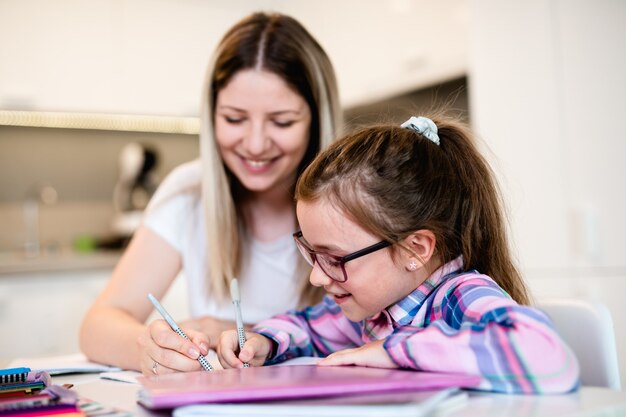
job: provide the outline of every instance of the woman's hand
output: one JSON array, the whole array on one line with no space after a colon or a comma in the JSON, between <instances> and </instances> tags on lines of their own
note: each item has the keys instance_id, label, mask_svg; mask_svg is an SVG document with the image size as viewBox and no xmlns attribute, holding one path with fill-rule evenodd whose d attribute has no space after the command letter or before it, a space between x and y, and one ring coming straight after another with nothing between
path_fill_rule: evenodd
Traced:
<instances>
[{"instance_id":1,"label":"woman's hand","mask_svg":"<svg viewBox=\"0 0 626 417\"><path fill-rule=\"evenodd\" d=\"M383 346L384 340L373 341L360 347L338 351L328 356L319 362L318 365L323 366L348 365L354 365L381 368L397 368L397 366L390 358Z\"/></svg>"},{"instance_id":2,"label":"woman's hand","mask_svg":"<svg viewBox=\"0 0 626 417\"><path fill-rule=\"evenodd\" d=\"M237 355L239 348L239 340L237 330L228 330L221 334L217 347L217 351L220 362L225 369L230 368L243 368L244 362L248 363L252 366L262 366L265 362L270 352L272 345L272 341L264 336L251 332L246 332L246 341L241 352Z\"/></svg>"},{"instance_id":3,"label":"woman's hand","mask_svg":"<svg viewBox=\"0 0 626 417\"><path fill-rule=\"evenodd\" d=\"M182 329L190 340L185 339L175 332L171 328L164 320L155 320L148 325L145 331L137 338L140 354L140 367L143 375L160 374L201 370L201 365L197 360L198 356L208 354L209 338L200 332L186 327Z\"/></svg>"}]
</instances>

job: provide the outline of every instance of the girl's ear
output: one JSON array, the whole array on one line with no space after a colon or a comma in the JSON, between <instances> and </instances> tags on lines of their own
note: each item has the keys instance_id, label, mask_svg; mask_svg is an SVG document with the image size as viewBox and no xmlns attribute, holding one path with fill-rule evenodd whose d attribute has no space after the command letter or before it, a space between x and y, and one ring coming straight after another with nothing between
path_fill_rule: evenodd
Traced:
<instances>
[{"instance_id":1,"label":"girl's ear","mask_svg":"<svg viewBox=\"0 0 626 417\"><path fill-rule=\"evenodd\" d=\"M407 261L407 269L413 271L429 262L435 252L436 242L436 236L429 230L420 230L410 234L404 241L404 244L412 253Z\"/></svg>"}]
</instances>

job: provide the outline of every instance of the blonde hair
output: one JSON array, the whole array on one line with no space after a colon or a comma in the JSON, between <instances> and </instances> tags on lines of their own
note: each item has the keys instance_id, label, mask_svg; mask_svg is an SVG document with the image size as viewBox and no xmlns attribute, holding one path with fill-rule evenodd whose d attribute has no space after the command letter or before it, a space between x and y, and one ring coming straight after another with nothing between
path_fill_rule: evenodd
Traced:
<instances>
[{"instance_id":1,"label":"blonde hair","mask_svg":"<svg viewBox=\"0 0 626 417\"><path fill-rule=\"evenodd\" d=\"M214 132L214 108L218 92L223 89L237 72L246 69L259 68L276 74L306 100L312 115L308 148L298 168L297 174L301 173L320 150L326 148L334 139L342 124L342 118L336 82L332 64L323 49L298 21L288 16L277 14L254 13L236 24L223 37L206 72L201 110L200 150L203 170L202 193L206 216L209 268L209 290L216 299L224 299L231 279L238 275L241 262L244 224L237 203L242 186L234 175L225 167L216 144ZM300 291L300 304L307 304L319 300L321 293L307 283L304 263L299 259L298 270L294 272L303 278Z\"/></svg>"},{"instance_id":2,"label":"blonde hair","mask_svg":"<svg viewBox=\"0 0 626 417\"><path fill-rule=\"evenodd\" d=\"M487 162L479 152L469 129L461 122L441 116L431 118L436 124L440 141L438 145L415 131L394 125L380 125L364 128L337 141L315 159L300 177L296 187L296 199L311 202L324 197L365 229L387 241L399 243L416 230L429 230L436 235L436 253L444 264L462 255L464 270L475 270L490 276L518 303L528 304L529 300L527 289L512 258L506 233L506 225L502 202L493 174Z\"/></svg>"}]
</instances>

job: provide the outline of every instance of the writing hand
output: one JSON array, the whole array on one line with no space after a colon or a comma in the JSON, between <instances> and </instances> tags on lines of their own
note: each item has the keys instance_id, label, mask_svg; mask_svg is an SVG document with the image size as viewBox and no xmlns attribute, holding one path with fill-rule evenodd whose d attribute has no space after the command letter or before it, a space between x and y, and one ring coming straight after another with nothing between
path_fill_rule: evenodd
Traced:
<instances>
[{"instance_id":1,"label":"writing hand","mask_svg":"<svg viewBox=\"0 0 626 417\"><path fill-rule=\"evenodd\" d=\"M140 352L140 367L143 375L150 375L156 373L161 374L202 370L201 364L196 360L200 354L204 355L208 354L209 338L205 335L188 327L183 329L190 340L185 339L175 332L171 328L164 320L155 320L149 324L137 339Z\"/></svg>"},{"instance_id":2,"label":"writing hand","mask_svg":"<svg viewBox=\"0 0 626 417\"><path fill-rule=\"evenodd\" d=\"M239 350L239 340L237 330L228 330L221 334L217 347L218 358L224 368L243 368L245 362L250 364L250 366L262 366L265 362L270 352L272 342L266 337L256 333L250 332L246 332L246 341L240 353Z\"/></svg>"}]
</instances>

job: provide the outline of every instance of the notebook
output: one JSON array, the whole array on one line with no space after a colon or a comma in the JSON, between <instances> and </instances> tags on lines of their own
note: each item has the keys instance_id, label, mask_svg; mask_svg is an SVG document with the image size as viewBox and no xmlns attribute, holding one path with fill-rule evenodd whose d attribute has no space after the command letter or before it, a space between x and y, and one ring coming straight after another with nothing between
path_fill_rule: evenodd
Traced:
<instances>
[{"instance_id":1,"label":"notebook","mask_svg":"<svg viewBox=\"0 0 626 417\"><path fill-rule=\"evenodd\" d=\"M35 393L43 389L50 384L51 381L48 373L44 371L32 371L27 367L19 367L17 368L0 369L0 399L4 399L8 397L19 395L20 396Z\"/></svg>"},{"instance_id":2,"label":"notebook","mask_svg":"<svg viewBox=\"0 0 626 417\"><path fill-rule=\"evenodd\" d=\"M51 376L78 373L97 373L109 371L120 371L120 368L110 366L89 361L84 354L80 353L66 355L38 358L19 358L12 361L9 365L20 366L25 365L35 370L46 370Z\"/></svg>"},{"instance_id":3,"label":"notebook","mask_svg":"<svg viewBox=\"0 0 626 417\"><path fill-rule=\"evenodd\" d=\"M236 417L245 416L268 417L368 417L421 417L430 416L434 412L440 413L466 404L468 397L467 392L461 391L457 388L445 388L438 390L407 393L375 394L314 399L255 403L233 403L189 405L176 408L173 412L173 417Z\"/></svg>"},{"instance_id":4,"label":"notebook","mask_svg":"<svg viewBox=\"0 0 626 417\"><path fill-rule=\"evenodd\" d=\"M326 367L311 365L289 366L257 367L209 372L203 371L170 374L159 376L144 376L137 378L143 386L138 395L138 402L144 406L153 409L172 408L184 405L206 403L228 403L268 401L359 395L374 393L395 393L424 391L452 387L468 388L477 386L481 380L477 376L423 372L350 366Z\"/></svg>"},{"instance_id":5,"label":"notebook","mask_svg":"<svg viewBox=\"0 0 626 417\"><path fill-rule=\"evenodd\" d=\"M75 392L50 384L50 376L44 371L33 372L28 370L29 368L24 367L4 370L0 370L0 417L9 416L34 417L45 416L84 417L83 413L79 410L77 404L78 398Z\"/></svg>"}]
</instances>

